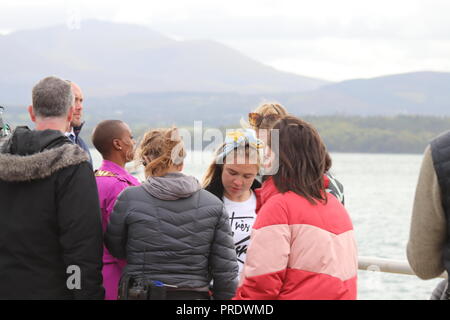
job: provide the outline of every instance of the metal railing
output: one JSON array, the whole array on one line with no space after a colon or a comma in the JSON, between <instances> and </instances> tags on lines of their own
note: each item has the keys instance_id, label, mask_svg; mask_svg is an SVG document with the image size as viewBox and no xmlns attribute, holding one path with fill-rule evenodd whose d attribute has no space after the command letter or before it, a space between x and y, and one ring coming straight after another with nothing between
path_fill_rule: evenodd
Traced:
<instances>
[{"instance_id":1,"label":"metal railing","mask_svg":"<svg viewBox=\"0 0 450 320\"><path fill-rule=\"evenodd\" d=\"M414 271L412 270L407 261L389 259L385 259L373 257L359 256L358 261L358 269L368 271L381 272L399 274L411 275L415 275ZM447 273L445 272L438 277L440 278L447 278Z\"/></svg>"}]
</instances>

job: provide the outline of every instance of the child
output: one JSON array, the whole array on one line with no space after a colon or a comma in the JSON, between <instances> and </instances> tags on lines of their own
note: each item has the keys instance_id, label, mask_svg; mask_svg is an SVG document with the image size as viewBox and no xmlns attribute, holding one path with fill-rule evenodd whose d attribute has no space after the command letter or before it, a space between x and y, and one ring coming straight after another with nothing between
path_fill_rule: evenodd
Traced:
<instances>
[{"instance_id":1,"label":"child","mask_svg":"<svg viewBox=\"0 0 450 320\"><path fill-rule=\"evenodd\" d=\"M256 216L257 199L253 190L261 186L259 182L255 179L259 171L260 163L260 151L263 147L262 141L258 140L255 133L252 129L234 131L226 136L225 142L216 152L214 160L208 168L203 181L203 187L215 195L222 200L230 218L230 224L233 235L239 267L239 272L241 272L245 261L247 250L250 240L250 235Z\"/></svg>"}]
</instances>

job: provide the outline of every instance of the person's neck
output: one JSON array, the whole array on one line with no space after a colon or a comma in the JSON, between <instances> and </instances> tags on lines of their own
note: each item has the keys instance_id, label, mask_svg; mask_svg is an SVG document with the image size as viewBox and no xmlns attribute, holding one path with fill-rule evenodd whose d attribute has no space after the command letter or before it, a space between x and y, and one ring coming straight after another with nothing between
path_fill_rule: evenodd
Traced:
<instances>
[{"instance_id":1,"label":"person's neck","mask_svg":"<svg viewBox=\"0 0 450 320\"><path fill-rule=\"evenodd\" d=\"M125 168L126 162L123 158L118 155L111 155L107 157L103 157L105 158L103 159L114 163L118 165L123 168Z\"/></svg>"},{"instance_id":2,"label":"person's neck","mask_svg":"<svg viewBox=\"0 0 450 320\"><path fill-rule=\"evenodd\" d=\"M35 124L35 129L40 131L47 130L55 130L59 131L64 134L65 132L66 127L66 123L65 123L58 119L48 119L44 120L37 120Z\"/></svg>"},{"instance_id":3,"label":"person's neck","mask_svg":"<svg viewBox=\"0 0 450 320\"><path fill-rule=\"evenodd\" d=\"M251 196L253 191L249 190L248 191L240 195L238 195L234 196L229 194L225 191L224 192L224 196L228 199L235 202L244 202L248 200Z\"/></svg>"},{"instance_id":4,"label":"person's neck","mask_svg":"<svg viewBox=\"0 0 450 320\"><path fill-rule=\"evenodd\" d=\"M167 170L166 173L166 174L171 173L179 173L183 170L180 170L180 168L175 166L173 166Z\"/></svg>"}]
</instances>

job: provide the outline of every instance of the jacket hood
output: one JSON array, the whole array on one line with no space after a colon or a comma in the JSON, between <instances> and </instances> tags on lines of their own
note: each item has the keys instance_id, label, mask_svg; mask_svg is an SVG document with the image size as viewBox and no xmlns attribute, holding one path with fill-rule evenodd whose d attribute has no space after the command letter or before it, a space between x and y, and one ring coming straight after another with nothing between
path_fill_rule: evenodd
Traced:
<instances>
[{"instance_id":1,"label":"jacket hood","mask_svg":"<svg viewBox=\"0 0 450 320\"><path fill-rule=\"evenodd\" d=\"M69 166L78 164L84 161L88 161L88 157L86 153L76 145L72 144L61 132L54 130L42 130L44 131L31 130L26 127L18 127L10 138L5 142L0 153L0 180L11 182L20 182L46 178L50 176L57 171Z\"/></svg>"},{"instance_id":2,"label":"jacket hood","mask_svg":"<svg viewBox=\"0 0 450 320\"><path fill-rule=\"evenodd\" d=\"M15 128L14 132L6 142L2 149L2 153L7 153L25 156L40 152L46 149L50 149L68 142L67 138L60 132L56 130L45 130L39 131L35 130L31 130L27 127L23 126Z\"/></svg>"},{"instance_id":3,"label":"jacket hood","mask_svg":"<svg viewBox=\"0 0 450 320\"><path fill-rule=\"evenodd\" d=\"M181 173L169 173L164 176L160 177L150 177L141 185L148 193L157 198L163 200L175 200L183 198L187 198L202 188L199 182L196 178L192 176L188 176Z\"/></svg>"}]
</instances>

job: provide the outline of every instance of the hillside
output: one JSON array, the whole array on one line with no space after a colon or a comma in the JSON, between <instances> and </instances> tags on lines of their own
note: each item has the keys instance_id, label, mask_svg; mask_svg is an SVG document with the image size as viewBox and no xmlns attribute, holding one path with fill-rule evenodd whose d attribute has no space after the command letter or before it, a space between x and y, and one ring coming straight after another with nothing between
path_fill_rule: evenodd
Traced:
<instances>
[{"instance_id":1,"label":"hillside","mask_svg":"<svg viewBox=\"0 0 450 320\"><path fill-rule=\"evenodd\" d=\"M103 97L121 96L132 93L179 92L233 92L250 94L259 93L288 92L298 92L316 89L327 82L277 70L256 61L225 45L209 40L176 41L166 36L142 26L95 21L84 21L80 30L70 30L64 26L58 26L40 29L15 32L5 36L0 36L0 51L2 55L0 62L0 95L2 103L15 104L28 103L32 85L41 78L52 74L78 82L88 96Z\"/></svg>"},{"instance_id":2,"label":"hillside","mask_svg":"<svg viewBox=\"0 0 450 320\"><path fill-rule=\"evenodd\" d=\"M440 72L414 72L380 77L369 79L356 79L328 85L310 92L284 96L284 100L287 105L292 105L296 112L306 114L336 114L334 113L353 115L388 115L405 114L450 115L450 73Z\"/></svg>"}]
</instances>

